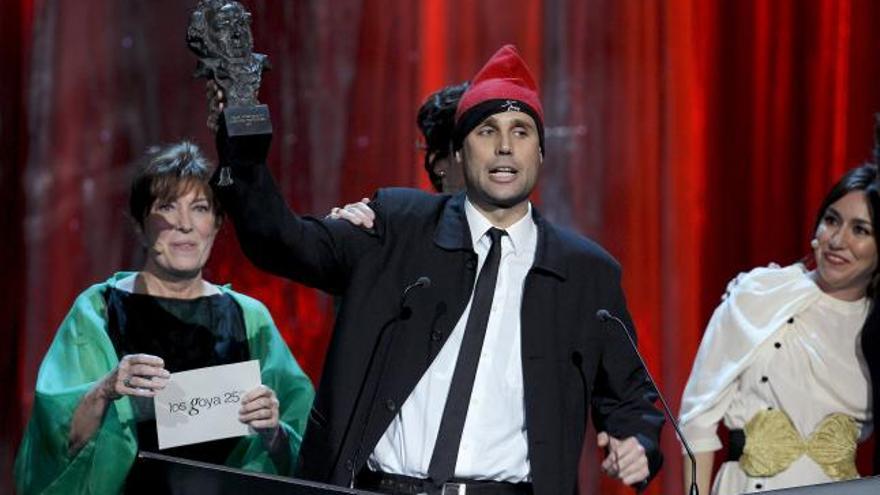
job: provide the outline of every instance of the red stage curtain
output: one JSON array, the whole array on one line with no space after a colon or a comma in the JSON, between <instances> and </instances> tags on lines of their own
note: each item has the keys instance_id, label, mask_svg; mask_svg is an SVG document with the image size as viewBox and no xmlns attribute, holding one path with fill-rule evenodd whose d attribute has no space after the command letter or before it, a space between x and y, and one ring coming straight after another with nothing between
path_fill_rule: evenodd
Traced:
<instances>
[{"instance_id":1,"label":"red stage curtain","mask_svg":"<svg viewBox=\"0 0 880 495\"><path fill-rule=\"evenodd\" d=\"M277 2L245 1L253 11L256 49L269 55L274 68L265 77L260 98L270 105L275 129L270 166L293 207L322 216L334 205L354 201L387 184L428 187L416 144L415 112L425 95L442 85L466 81L501 43L516 43L542 85L547 123L547 154L537 204L548 217L596 239L621 261L629 304L652 371L675 409L702 331L726 283L735 273L772 261L789 264L807 253L816 206L833 179L870 156L872 113L880 111L879 5L868 0L701 1L521 0L335 0L331 2ZM190 138L214 153L204 123L203 83L190 78L195 62L182 40L193 1L154 0L69 2L58 0L0 0L0 177L5 188L2 253L6 266L0 310L7 328L0 351L8 387L6 403L0 410L0 487L9 487L12 457L29 410L37 365L76 293L118 269L137 269L142 259L138 240L125 217L126 184L132 161L150 144ZM260 273L242 256L230 228L223 229L206 275L265 301L301 363L317 381L333 315L333 299L301 286ZM667 465L648 493L681 493L679 445L668 427L663 442ZM583 463L582 493L629 493L598 474L598 451L588 442Z\"/></svg>"}]
</instances>

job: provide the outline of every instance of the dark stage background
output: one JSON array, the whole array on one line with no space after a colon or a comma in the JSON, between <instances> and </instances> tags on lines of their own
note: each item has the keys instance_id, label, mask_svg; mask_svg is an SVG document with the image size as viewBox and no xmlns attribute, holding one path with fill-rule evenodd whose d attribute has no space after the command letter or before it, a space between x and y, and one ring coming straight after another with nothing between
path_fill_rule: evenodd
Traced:
<instances>
[{"instance_id":1,"label":"dark stage background","mask_svg":"<svg viewBox=\"0 0 880 495\"><path fill-rule=\"evenodd\" d=\"M465 80L503 43L516 42L542 85L547 125L547 155L537 203L547 217L597 239L623 263L628 299L649 364L671 402L677 403L703 328L726 283L737 272L770 262L791 263L807 253L815 209L825 189L846 169L870 156L872 113L880 110L880 3L871 1L767 0L716 1L520 0L411 0L251 1L257 50L269 54L275 68L265 76L260 98L271 106L275 132L270 164L289 201L300 211L320 214L391 184L426 187L413 117L423 97L440 86ZM78 291L118 270L140 267L140 246L125 216L126 185L131 162L150 144L190 138L214 153L204 122L203 82L191 79L195 61L183 42L192 0L0 0L0 183L3 189L0 308L3 325L0 359L5 386L0 414L0 493L10 489L12 459L29 411L37 367L58 325ZM331 298L257 271L243 257L228 226L216 246L207 277L264 300L304 368L317 382L332 316ZM679 447L669 427L663 442L667 466L648 493L681 493ZM628 493L598 475L595 448L586 447L583 493Z\"/></svg>"}]
</instances>

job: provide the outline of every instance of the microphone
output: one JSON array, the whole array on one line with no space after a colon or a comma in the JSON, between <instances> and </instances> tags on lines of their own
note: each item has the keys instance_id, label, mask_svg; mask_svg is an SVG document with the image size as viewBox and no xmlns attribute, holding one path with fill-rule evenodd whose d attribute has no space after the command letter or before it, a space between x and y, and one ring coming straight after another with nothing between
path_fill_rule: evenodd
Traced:
<instances>
[{"instance_id":1,"label":"microphone","mask_svg":"<svg viewBox=\"0 0 880 495\"><path fill-rule=\"evenodd\" d=\"M413 289L420 288L430 288L432 283L430 278L426 276L420 276L417 280L410 284L406 286L402 292L401 299L401 308L403 305L408 295Z\"/></svg>"},{"instance_id":2,"label":"microphone","mask_svg":"<svg viewBox=\"0 0 880 495\"><path fill-rule=\"evenodd\" d=\"M691 464L692 477L689 491L690 495L700 495L696 481L697 477L696 459L692 451L668 405L651 374L633 338L625 324L621 319L615 316L605 309L599 309L596 313L596 317L599 321L604 323L613 320L620 326L626 336L631 348L637 357L650 382L656 391L667 417L673 426L676 433L685 448Z\"/></svg>"},{"instance_id":3,"label":"microphone","mask_svg":"<svg viewBox=\"0 0 880 495\"><path fill-rule=\"evenodd\" d=\"M426 276L421 276L414 282L406 286L402 292L399 307L399 319L406 320L410 318L412 313L411 309L405 306L406 301L410 292L415 289L430 288L431 284L431 279Z\"/></svg>"},{"instance_id":4,"label":"microphone","mask_svg":"<svg viewBox=\"0 0 880 495\"><path fill-rule=\"evenodd\" d=\"M373 415L373 408L386 371L388 356L392 347L395 334L392 328L389 336L385 340L385 333L396 322L409 319L412 314L411 308L405 306L408 296L413 290L431 287L431 279L426 276L421 276L403 289L396 314L381 328L373 347L363 380L361 384L355 401L356 409L360 406L361 400L366 392L368 378L374 366L377 354L381 354L377 378L370 394L367 414L361 426L352 461L350 473L349 488L354 488L357 474L357 467L360 462L366 432Z\"/></svg>"}]
</instances>

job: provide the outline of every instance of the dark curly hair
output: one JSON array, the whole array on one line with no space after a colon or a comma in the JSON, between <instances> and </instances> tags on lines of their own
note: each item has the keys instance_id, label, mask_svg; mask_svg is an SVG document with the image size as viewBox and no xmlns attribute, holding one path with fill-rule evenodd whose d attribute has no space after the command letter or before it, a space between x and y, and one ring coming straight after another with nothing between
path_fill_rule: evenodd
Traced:
<instances>
[{"instance_id":1,"label":"dark curly hair","mask_svg":"<svg viewBox=\"0 0 880 495\"><path fill-rule=\"evenodd\" d=\"M468 86L468 81L460 84L447 86L428 96L418 111L417 124L424 137L425 143L425 153L424 166L435 189L440 192L442 184L441 178L433 173L433 164L438 160L448 157L451 151L453 133L455 122L454 118L458 102Z\"/></svg>"}]
</instances>

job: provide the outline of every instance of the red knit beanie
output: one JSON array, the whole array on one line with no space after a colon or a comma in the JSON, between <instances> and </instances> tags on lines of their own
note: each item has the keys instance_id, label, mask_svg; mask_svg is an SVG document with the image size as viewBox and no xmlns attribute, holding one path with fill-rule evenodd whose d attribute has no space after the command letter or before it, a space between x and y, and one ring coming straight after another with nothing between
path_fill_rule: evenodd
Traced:
<instances>
[{"instance_id":1,"label":"red knit beanie","mask_svg":"<svg viewBox=\"0 0 880 495\"><path fill-rule=\"evenodd\" d=\"M509 111L519 111L529 114L534 120L538 128L541 150L544 146L543 111L539 98L537 85L530 71L516 49L513 45L505 45L494 54L473 79L469 87L460 100L455 115L455 131L453 137L454 149L460 149L467 134L489 116L498 113Z\"/></svg>"}]
</instances>

